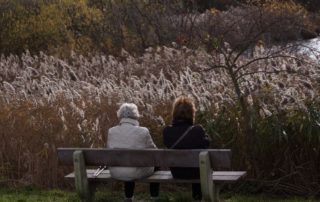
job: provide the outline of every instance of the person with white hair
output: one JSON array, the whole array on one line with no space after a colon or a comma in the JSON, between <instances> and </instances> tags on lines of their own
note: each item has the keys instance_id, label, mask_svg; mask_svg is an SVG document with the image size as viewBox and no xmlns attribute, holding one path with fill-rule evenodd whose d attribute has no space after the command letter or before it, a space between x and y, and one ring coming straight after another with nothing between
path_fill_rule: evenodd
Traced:
<instances>
[{"instance_id":1,"label":"person with white hair","mask_svg":"<svg viewBox=\"0 0 320 202\"><path fill-rule=\"evenodd\" d=\"M117 116L120 121L119 125L113 127L109 129L107 139L107 148L115 149L119 148L124 149L136 149L157 148L152 139L147 128L139 126L138 118L140 117L137 106L132 103L123 103L117 112ZM112 177L119 180L125 181L124 185L125 197L126 197L125 201L133 201L134 188L135 186L134 180L144 178L149 176L154 173L154 167L110 167L109 169ZM150 183L150 194L152 199L158 198L159 192L159 183Z\"/></svg>"}]
</instances>

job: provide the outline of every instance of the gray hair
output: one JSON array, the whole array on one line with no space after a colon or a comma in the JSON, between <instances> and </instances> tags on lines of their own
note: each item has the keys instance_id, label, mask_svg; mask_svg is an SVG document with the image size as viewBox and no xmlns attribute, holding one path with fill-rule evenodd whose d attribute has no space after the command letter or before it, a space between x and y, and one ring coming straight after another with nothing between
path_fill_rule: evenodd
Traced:
<instances>
[{"instance_id":1,"label":"gray hair","mask_svg":"<svg viewBox=\"0 0 320 202\"><path fill-rule=\"evenodd\" d=\"M117 115L119 119L126 118L138 119L140 116L139 111L138 113L138 109L136 105L132 103L123 103L120 107L118 111L117 110Z\"/></svg>"}]
</instances>

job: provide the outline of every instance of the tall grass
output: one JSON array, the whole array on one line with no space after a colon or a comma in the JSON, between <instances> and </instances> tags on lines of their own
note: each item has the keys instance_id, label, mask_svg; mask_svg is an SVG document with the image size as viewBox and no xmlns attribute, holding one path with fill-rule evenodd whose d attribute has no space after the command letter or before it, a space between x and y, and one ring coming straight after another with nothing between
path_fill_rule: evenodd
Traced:
<instances>
[{"instance_id":1,"label":"tall grass","mask_svg":"<svg viewBox=\"0 0 320 202\"><path fill-rule=\"evenodd\" d=\"M227 72L221 69L206 71L212 61L224 61L219 54L210 54L202 50L192 50L184 47L180 49L166 47L148 48L141 57L135 57L123 50L120 58L103 55L97 55L89 58L74 54L67 61L43 54L33 55L27 52L20 57L13 55L7 57L1 56L0 63L0 141L0 174L2 183L14 185L21 184L29 184L45 187L64 186L63 173L66 168L59 168L56 155L56 147L103 147L106 143L106 130L117 123L116 110L121 102L135 102L142 114L141 125L148 127L157 145L162 148L161 131L164 125L170 123L171 105L174 98L182 94L188 95L194 98L198 106L197 122L204 126L213 139L212 148L232 148L235 169L247 169L250 174L247 179L250 185L255 185L253 191L263 191L315 195L319 193L320 109L319 91L320 73L319 67L310 61L304 63L290 58L275 58L255 64L243 71L255 71L259 73L245 75L240 83L241 90L245 93L249 105L254 133L254 145L249 145L254 151L254 164L250 167L246 167L246 156L243 150L245 143L243 129L239 123L240 117L238 101ZM263 54L263 50L257 48L253 55ZM243 57L237 62L246 63L250 58ZM264 69L274 69L274 74L268 74Z\"/></svg>"}]
</instances>

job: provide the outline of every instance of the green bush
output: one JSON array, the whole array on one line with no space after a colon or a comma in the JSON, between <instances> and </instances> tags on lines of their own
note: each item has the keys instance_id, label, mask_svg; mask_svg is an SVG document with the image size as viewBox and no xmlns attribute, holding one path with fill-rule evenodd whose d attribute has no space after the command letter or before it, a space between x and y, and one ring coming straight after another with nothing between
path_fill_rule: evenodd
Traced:
<instances>
[{"instance_id":1,"label":"green bush","mask_svg":"<svg viewBox=\"0 0 320 202\"><path fill-rule=\"evenodd\" d=\"M205 47L212 51L212 44L220 40L227 41L233 47L240 46L243 41L251 40L256 34L261 32L259 39L268 42L295 40L299 38L301 29L314 29L316 22L309 22L307 14L303 7L291 2L286 3L275 1L265 5L261 8L255 5L241 6L223 11L211 10L201 14L198 10L202 11L211 7L212 1L188 1L170 0L156 1L124 0L120 1L108 0L11 0L0 0L0 11L1 15L0 22L0 53L9 54L21 54L27 49L32 53L43 51L50 54L61 56L69 56L70 50L86 55L102 52L107 54L120 55L122 48L131 53L141 54L146 48L161 45L170 45L174 42L181 46L186 46L194 48ZM233 5L232 1L213 1L214 5Z\"/></svg>"},{"instance_id":2,"label":"green bush","mask_svg":"<svg viewBox=\"0 0 320 202\"><path fill-rule=\"evenodd\" d=\"M319 172L320 138L320 112L319 103L310 103L308 109L304 110L283 111L275 115L265 116L259 107L251 108L251 115L254 121L251 123L255 131L254 136L254 144L250 146L253 156L250 163L244 160L248 160L243 149L244 141L240 135L241 131L239 120L239 116L237 112L224 110L218 114L207 113L199 115L199 120L204 124L214 143L214 148L232 148L233 154L233 164L236 169L247 169L250 177L249 182L256 184L254 188L245 191L261 192L259 191L269 192L284 193L288 194L292 193L304 195L316 195L318 184L313 182Z\"/></svg>"},{"instance_id":3,"label":"green bush","mask_svg":"<svg viewBox=\"0 0 320 202\"><path fill-rule=\"evenodd\" d=\"M0 25L2 29L0 32L1 39L0 46L0 51L7 54L14 53L22 54L27 49L35 53L42 51L48 51L52 53L58 53L66 50L77 49L85 52L94 50L90 38L90 34L94 32L94 27L101 21L101 12L97 9L88 7L88 3L86 0L76 1L71 0L53 1L22 1L16 0L14 1L4 1L0 2L0 8L3 12L2 13L3 18L0 21Z\"/></svg>"}]
</instances>

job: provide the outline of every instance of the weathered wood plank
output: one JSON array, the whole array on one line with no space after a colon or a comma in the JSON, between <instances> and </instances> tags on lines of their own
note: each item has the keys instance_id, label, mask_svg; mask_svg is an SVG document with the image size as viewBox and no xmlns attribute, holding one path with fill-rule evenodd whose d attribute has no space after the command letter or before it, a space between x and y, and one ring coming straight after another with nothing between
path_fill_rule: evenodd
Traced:
<instances>
[{"instance_id":1,"label":"weathered wood plank","mask_svg":"<svg viewBox=\"0 0 320 202\"><path fill-rule=\"evenodd\" d=\"M75 182L76 189L82 201L90 202L92 200L92 196L90 192L89 185L87 178L86 168L84 159L82 151L75 151L73 155L74 170Z\"/></svg>"},{"instance_id":2,"label":"weathered wood plank","mask_svg":"<svg viewBox=\"0 0 320 202\"><path fill-rule=\"evenodd\" d=\"M77 148L58 148L58 155L60 163L66 165L72 165L72 155L74 151L82 149L87 166L100 166L102 165L113 166L146 167L146 166L169 167L199 167L199 153L205 150L181 150L159 149L128 150L122 149L99 149ZM207 149L211 164L215 170L230 169L231 165L231 150L227 149L218 150L214 149Z\"/></svg>"},{"instance_id":3,"label":"weathered wood plank","mask_svg":"<svg viewBox=\"0 0 320 202\"><path fill-rule=\"evenodd\" d=\"M210 154L206 151L199 153L200 174L200 179L202 196L203 200L207 202L214 202L214 197L215 199L214 192L214 184L212 180L211 181L212 175L212 170L209 155Z\"/></svg>"},{"instance_id":4,"label":"weathered wood plank","mask_svg":"<svg viewBox=\"0 0 320 202\"><path fill-rule=\"evenodd\" d=\"M158 182L162 183L166 182L171 183L198 183L201 181L198 179L187 180L181 179L174 179L170 171L156 171L153 175L147 178L143 179L135 180L138 182ZM246 172L242 171L214 171L212 175L212 180L216 183L232 183L237 181L246 175ZM91 169L87 169L87 177L89 181L105 182L112 181L116 181L115 179L111 178L111 176L109 170L104 170L99 176L95 177L94 178L93 174L96 170ZM69 179L74 179L74 173L71 173L65 176L65 177Z\"/></svg>"},{"instance_id":5,"label":"weathered wood plank","mask_svg":"<svg viewBox=\"0 0 320 202\"><path fill-rule=\"evenodd\" d=\"M213 201L215 202L219 202L220 200L220 190L222 186L222 184L216 183L214 183L214 194L213 192L214 197Z\"/></svg>"}]
</instances>

